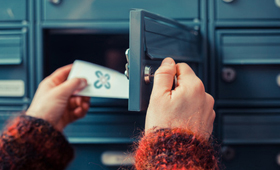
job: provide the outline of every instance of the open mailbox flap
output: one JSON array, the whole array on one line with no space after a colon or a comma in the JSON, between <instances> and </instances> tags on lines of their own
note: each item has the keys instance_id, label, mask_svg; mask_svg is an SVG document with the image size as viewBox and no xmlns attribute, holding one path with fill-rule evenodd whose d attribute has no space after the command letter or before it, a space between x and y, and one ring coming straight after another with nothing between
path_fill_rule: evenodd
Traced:
<instances>
[{"instance_id":1,"label":"open mailbox flap","mask_svg":"<svg viewBox=\"0 0 280 170\"><path fill-rule=\"evenodd\" d=\"M153 84L152 75L160 65L162 60L167 57L171 57L177 62L191 62L200 63L202 60L199 53L199 35L198 31L189 28L173 20L139 9L135 9L130 11L130 29L128 61L129 67L128 71L129 81L129 111L143 111L147 109Z\"/></svg>"}]
</instances>

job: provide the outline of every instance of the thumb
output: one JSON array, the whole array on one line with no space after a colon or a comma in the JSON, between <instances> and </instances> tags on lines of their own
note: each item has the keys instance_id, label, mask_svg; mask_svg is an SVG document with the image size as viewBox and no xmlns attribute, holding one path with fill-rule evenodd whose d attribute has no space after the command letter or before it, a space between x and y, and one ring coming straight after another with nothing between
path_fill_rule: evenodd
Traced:
<instances>
[{"instance_id":1,"label":"thumb","mask_svg":"<svg viewBox=\"0 0 280 170\"><path fill-rule=\"evenodd\" d=\"M60 85L58 86L57 87L58 94L63 96L65 97L69 97L76 91L77 91L81 90L87 86L87 80L83 78L72 78L74 79L67 80Z\"/></svg>"},{"instance_id":2,"label":"thumb","mask_svg":"<svg viewBox=\"0 0 280 170\"><path fill-rule=\"evenodd\" d=\"M159 67L155 73L154 79L153 92L154 94L155 92L157 93L164 94L162 93L170 92L172 88L173 84L174 77L176 73L176 68L175 61L171 58L168 57L163 60L160 67Z\"/></svg>"}]
</instances>

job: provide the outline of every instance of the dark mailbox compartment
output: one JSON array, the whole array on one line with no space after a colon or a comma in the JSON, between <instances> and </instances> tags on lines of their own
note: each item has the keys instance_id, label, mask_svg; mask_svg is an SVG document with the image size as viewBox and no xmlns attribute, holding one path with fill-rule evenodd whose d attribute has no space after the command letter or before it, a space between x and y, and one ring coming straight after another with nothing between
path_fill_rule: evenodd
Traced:
<instances>
[{"instance_id":1,"label":"dark mailbox compartment","mask_svg":"<svg viewBox=\"0 0 280 170\"><path fill-rule=\"evenodd\" d=\"M191 29L175 21L140 9L131 10L130 17L130 33L129 48L130 48L128 56L129 60L129 110L136 111L146 110L148 105L153 83L152 78L150 82L145 80L149 72L153 74L159 66L162 60L167 57L172 57L177 62L185 62L189 64L197 74L198 76L202 73L198 71L202 69L202 59L199 52L200 45L199 32Z\"/></svg>"},{"instance_id":2,"label":"dark mailbox compartment","mask_svg":"<svg viewBox=\"0 0 280 170\"><path fill-rule=\"evenodd\" d=\"M70 28L68 29L44 29L44 46L43 61L44 65L43 71L44 77L49 75L58 68L74 62L77 59L86 61L107 67L115 70L120 72L124 74L126 61L125 55L125 51L128 47L129 41L128 30L124 29L113 30L104 28L105 29L89 28L85 29L75 28ZM127 99L99 98L93 97L91 99L91 106L96 107L118 108L122 107L127 109L128 101Z\"/></svg>"},{"instance_id":3,"label":"dark mailbox compartment","mask_svg":"<svg viewBox=\"0 0 280 170\"><path fill-rule=\"evenodd\" d=\"M0 21L19 21L26 20L27 16L27 0L0 0L0 12L1 10L0 17Z\"/></svg>"},{"instance_id":4,"label":"dark mailbox compartment","mask_svg":"<svg viewBox=\"0 0 280 170\"><path fill-rule=\"evenodd\" d=\"M239 169L243 170L252 169L257 170L270 169L274 170L279 169L280 163L280 132L280 109L233 109L229 110L217 110L218 119L220 127L219 135L222 141L221 154L222 152L223 163L226 167L226 169L232 170Z\"/></svg>"},{"instance_id":5,"label":"dark mailbox compartment","mask_svg":"<svg viewBox=\"0 0 280 170\"><path fill-rule=\"evenodd\" d=\"M126 143L133 142L138 136L144 128L145 114L135 113L134 114L123 110L118 111L117 112L115 108L114 111L96 111L98 110L91 111L91 109L85 118L81 119L66 127L65 132L67 137L71 143Z\"/></svg>"},{"instance_id":6,"label":"dark mailbox compartment","mask_svg":"<svg viewBox=\"0 0 280 170\"><path fill-rule=\"evenodd\" d=\"M272 170L278 170L280 167L280 146L278 145L226 145L222 147L222 163L226 168L224 169L231 170L263 170L267 169Z\"/></svg>"},{"instance_id":7,"label":"dark mailbox compartment","mask_svg":"<svg viewBox=\"0 0 280 170\"><path fill-rule=\"evenodd\" d=\"M128 154L134 151L131 143L127 144L119 144L113 143L111 144L78 144L74 144L73 146L75 150L75 152L76 158L71 163L67 169L68 170L75 170L79 169L86 170L107 170L128 169L132 169L131 165L135 162L131 158L132 156Z\"/></svg>"},{"instance_id":8,"label":"dark mailbox compartment","mask_svg":"<svg viewBox=\"0 0 280 170\"><path fill-rule=\"evenodd\" d=\"M277 0L232 0L232 2L224 2L230 0L215 0L216 6L216 18L219 20L229 19L234 20L242 20L246 19L257 20L266 19L270 20L274 19L280 19L280 2Z\"/></svg>"},{"instance_id":9,"label":"dark mailbox compartment","mask_svg":"<svg viewBox=\"0 0 280 170\"><path fill-rule=\"evenodd\" d=\"M173 18L180 19L190 19L199 18L199 0L187 0L189 1L181 0L174 1L166 0L122 0L118 1L106 0L59 0L54 3L49 0L43 0L43 20L82 20L80 21L89 20L128 20L129 18L128 14L131 8L141 8Z\"/></svg>"},{"instance_id":10,"label":"dark mailbox compartment","mask_svg":"<svg viewBox=\"0 0 280 170\"><path fill-rule=\"evenodd\" d=\"M220 128L220 132L219 136L222 138L223 144L280 144L280 114L279 116L280 110L278 109L254 109L250 110L250 109L242 110L218 110L219 115L219 119L221 127Z\"/></svg>"},{"instance_id":11,"label":"dark mailbox compartment","mask_svg":"<svg viewBox=\"0 0 280 170\"><path fill-rule=\"evenodd\" d=\"M218 87L218 99L227 100L233 99L236 100L241 100L243 99L253 101L268 100L278 100L280 97L280 55L280 32L275 30L264 30L260 31L256 30L241 30L229 31L223 30L225 31L218 31L217 35L219 56Z\"/></svg>"},{"instance_id":12,"label":"dark mailbox compartment","mask_svg":"<svg viewBox=\"0 0 280 170\"><path fill-rule=\"evenodd\" d=\"M9 103L27 101L29 96L28 79L28 63L26 50L27 48L26 44L27 42L27 32L25 28L21 30L0 30L0 89L0 103L5 102L11 102Z\"/></svg>"}]
</instances>

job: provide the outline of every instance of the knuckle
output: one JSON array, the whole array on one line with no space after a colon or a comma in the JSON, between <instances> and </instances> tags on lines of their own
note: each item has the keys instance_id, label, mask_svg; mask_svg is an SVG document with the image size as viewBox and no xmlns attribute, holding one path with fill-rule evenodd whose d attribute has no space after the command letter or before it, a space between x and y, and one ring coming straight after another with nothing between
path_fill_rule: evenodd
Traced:
<instances>
[{"instance_id":1,"label":"knuckle","mask_svg":"<svg viewBox=\"0 0 280 170\"><path fill-rule=\"evenodd\" d=\"M213 109L212 113L211 117L212 115L212 117L213 123L216 117L216 113Z\"/></svg>"},{"instance_id":2,"label":"knuckle","mask_svg":"<svg viewBox=\"0 0 280 170\"><path fill-rule=\"evenodd\" d=\"M162 66L158 68L155 73L155 76L163 74L175 74L175 68L174 67L166 66Z\"/></svg>"},{"instance_id":3,"label":"knuckle","mask_svg":"<svg viewBox=\"0 0 280 170\"><path fill-rule=\"evenodd\" d=\"M50 82L50 78L48 77L47 77L41 81L38 86L38 88L42 87L49 83Z\"/></svg>"},{"instance_id":4,"label":"knuckle","mask_svg":"<svg viewBox=\"0 0 280 170\"><path fill-rule=\"evenodd\" d=\"M61 68L57 68L54 72L59 72L63 70L63 67L59 67Z\"/></svg>"},{"instance_id":5,"label":"knuckle","mask_svg":"<svg viewBox=\"0 0 280 170\"><path fill-rule=\"evenodd\" d=\"M202 94L200 93L205 93L205 90L203 82L197 77L194 81L193 84L194 88L194 92L197 93Z\"/></svg>"},{"instance_id":6,"label":"knuckle","mask_svg":"<svg viewBox=\"0 0 280 170\"><path fill-rule=\"evenodd\" d=\"M177 64L180 70L184 70L184 72L189 73L194 73L191 67L186 63L179 63Z\"/></svg>"},{"instance_id":7,"label":"knuckle","mask_svg":"<svg viewBox=\"0 0 280 170\"><path fill-rule=\"evenodd\" d=\"M70 80L77 84L79 84L81 80L82 79L80 79L76 77L74 78L73 78Z\"/></svg>"},{"instance_id":8,"label":"knuckle","mask_svg":"<svg viewBox=\"0 0 280 170\"><path fill-rule=\"evenodd\" d=\"M214 96L209 95L211 94L206 93L207 95L208 100L211 105L214 106L215 101L213 97Z\"/></svg>"}]
</instances>

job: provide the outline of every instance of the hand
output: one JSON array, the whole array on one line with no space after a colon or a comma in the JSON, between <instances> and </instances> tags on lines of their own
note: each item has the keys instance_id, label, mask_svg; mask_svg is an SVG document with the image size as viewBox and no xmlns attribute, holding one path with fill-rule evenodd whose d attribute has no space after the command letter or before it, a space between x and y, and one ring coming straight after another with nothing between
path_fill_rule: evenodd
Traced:
<instances>
[{"instance_id":1,"label":"hand","mask_svg":"<svg viewBox=\"0 0 280 170\"><path fill-rule=\"evenodd\" d=\"M62 131L66 125L80 118L84 117L89 108L89 97L73 96L71 95L82 89L88 85L86 79L80 78L74 78L70 80L66 80L71 69L73 65L68 65L58 69L53 73L42 81L39 86L29 109L27 110L26 115L32 116L38 118L44 119L53 125L57 130Z\"/></svg>"},{"instance_id":2,"label":"hand","mask_svg":"<svg viewBox=\"0 0 280 170\"><path fill-rule=\"evenodd\" d=\"M176 127L188 129L197 135L199 135L208 139L212 132L213 128L213 124L215 117L215 112L213 109L214 101L213 97L206 93L202 81L197 77L193 71L187 64L183 63L175 64L174 60L170 58L165 58L155 74L154 83L149 105L147 112L145 130L146 132L153 128L159 129L160 128L174 128ZM173 91L172 89L173 81L176 74L177 76L177 86Z\"/></svg>"}]
</instances>

